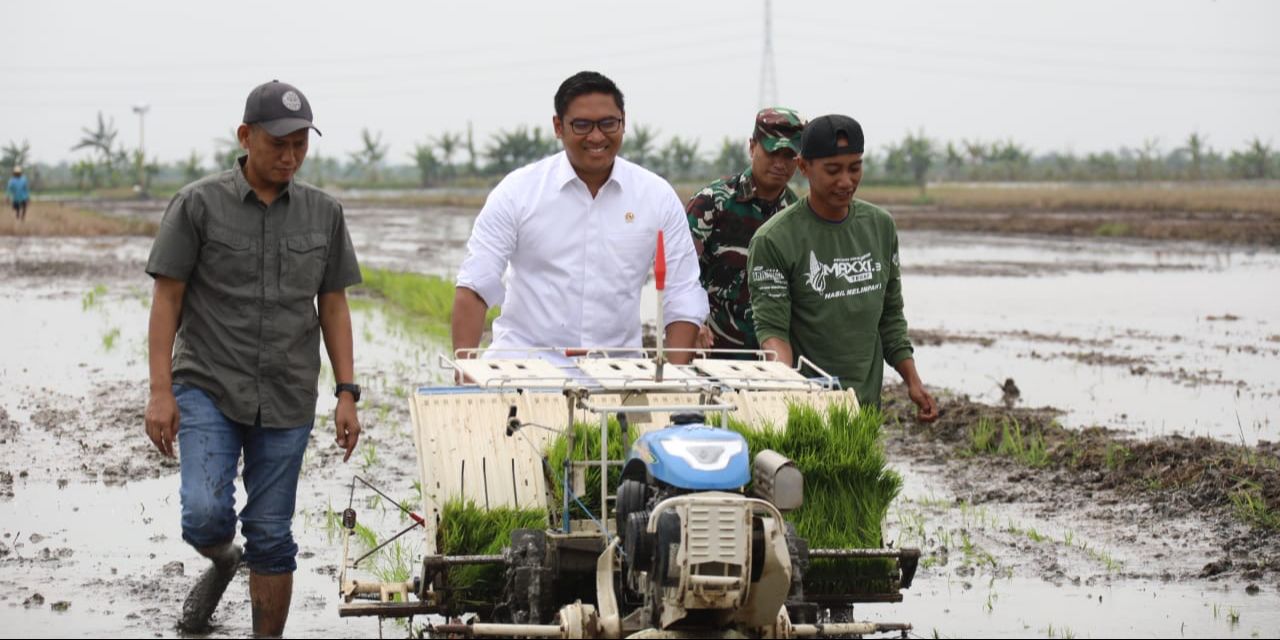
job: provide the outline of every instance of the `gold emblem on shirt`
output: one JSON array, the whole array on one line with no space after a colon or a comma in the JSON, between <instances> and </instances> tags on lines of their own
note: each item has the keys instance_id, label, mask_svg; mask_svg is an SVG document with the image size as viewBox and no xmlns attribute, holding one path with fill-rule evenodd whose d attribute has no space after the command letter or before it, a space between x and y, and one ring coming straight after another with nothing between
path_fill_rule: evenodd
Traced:
<instances>
[{"instance_id":1,"label":"gold emblem on shirt","mask_svg":"<svg viewBox=\"0 0 1280 640\"><path fill-rule=\"evenodd\" d=\"M629 211L624 215L626 223L632 223L635 218L635 214Z\"/></svg>"}]
</instances>

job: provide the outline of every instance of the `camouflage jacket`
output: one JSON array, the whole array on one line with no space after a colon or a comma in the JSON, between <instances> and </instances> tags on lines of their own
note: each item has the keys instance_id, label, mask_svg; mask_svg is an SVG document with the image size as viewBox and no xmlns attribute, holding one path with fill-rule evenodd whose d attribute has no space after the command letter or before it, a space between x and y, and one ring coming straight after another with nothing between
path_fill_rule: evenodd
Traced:
<instances>
[{"instance_id":1,"label":"camouflage jacket","mask_svg":"<svg viewBox=\"0 0 1280 640\"><path fill-rule=\"evenodd\" d=\"M746 270L749 243L757 229L774 214L797 201L798 197L788 185L776 201L766 201L757 197L750 169L743 172L714 182L694 195L685 207L693 237L703 245L700 260L701 283L708 293L711 313L708 322L715 339L714 348L758 349L753 322Z\"/></svg>"}]
</instances>

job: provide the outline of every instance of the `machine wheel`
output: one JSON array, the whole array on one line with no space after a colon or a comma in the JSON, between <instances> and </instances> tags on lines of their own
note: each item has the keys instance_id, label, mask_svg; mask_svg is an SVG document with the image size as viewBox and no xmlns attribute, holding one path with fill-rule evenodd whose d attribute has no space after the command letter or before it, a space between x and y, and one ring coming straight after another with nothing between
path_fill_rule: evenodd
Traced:
<instances>
[{"instance_id":1,"label":"machine wheel","mask_svg":"<svg viewBox=\"0 0 1280 640\"><path fill-rule=\"evenodd\" d=\"M615 503L616 519L614 532L619 535L625 535L627 523L630 514L644 509L647 502L647 487L643 482L632 480L625 480L618 486Z\"/></svg>"},{"instance_id":2,"label":"machine wheel","mask_svg":"<svg viewBox=\"0 0 1280 640\"><path fill-rule=\"evenodd\" d=\"M495 608L494 615L499 621L523 624L542 624L554 615L554 572L547 564L547 540L545 531L530 529L517 529L511 533L511 545L506 554L506 584L503 595L503 602Z\"/></svg>"}]
</instances>

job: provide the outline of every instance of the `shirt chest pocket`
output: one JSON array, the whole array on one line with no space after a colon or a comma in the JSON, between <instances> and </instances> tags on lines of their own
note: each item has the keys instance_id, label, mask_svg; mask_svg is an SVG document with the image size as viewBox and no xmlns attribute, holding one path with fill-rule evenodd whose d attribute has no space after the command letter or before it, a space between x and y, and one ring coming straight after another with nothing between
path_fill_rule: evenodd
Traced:
<instances>
[{"instance_id":1,"label":"shirt chest pocket","mask_svg":"<svg viewBox=\"0 0 1280 640\"><path fill-rule=\"evenodd\" d=\"M613 233L607 236L606 247L609 254L608 259L613 265L628 289L638 289L643 286L653 265L656 253L656 232L652 234L643 231L639 232Z\"/></svg>"},{"instance_id":2,"label":"shirt chest pocket","mask_svg":"<svg viewBox=\"0 0 1280 640\"><path fill-rule=\"evenodd\" d=\"M200 249L200 276L206 279L223 297L239 297L252 296L258 284L257 270L259 257L254 239L217 226L209 226L206 231L205 240Z\"/></svg>"},{"instance_id":3,"label":"shirt chest pocket","mask_svg":"<svg viewBox=\"0 0 1280 640\"><path fill-rule=\"evenodd\" d=\"M281 268L280 281L282 295L289 296L313 297L317 294L322 283L327 259L328 247L327 237L321 233L308 233L284 238L281 242Z\"/></svg>"}]
</instances>

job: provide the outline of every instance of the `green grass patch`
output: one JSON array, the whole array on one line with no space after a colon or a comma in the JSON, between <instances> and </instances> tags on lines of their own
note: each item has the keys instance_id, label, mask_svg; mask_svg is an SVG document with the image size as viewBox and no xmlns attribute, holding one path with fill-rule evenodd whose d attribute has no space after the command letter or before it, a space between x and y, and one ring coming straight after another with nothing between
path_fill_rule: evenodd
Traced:
<instances>
[{"instance_id":1,"label":"green grass patch","mask_svg":"<svg viewBox=\"0 0 1280 640\"><path fill-rule=\"evenodd\" d=\"M1104 453L1104 462L1108 470L1116 470L1123 467L1131 456L1130 450L1123 445L1113 442L1107 444Z\"/></svg>"},{"instance_id":2,"label":"green grass patch","mask_svg":"<svg viewBox=\"0 0 1280 640\"><path fill-rule=\"evenodd\" d=\"M1095 229L1095 235L1102 237L1123 237L1132 235L1132 229L1128 224L1116 222L1108 222L1100 225Z\"/></svg>"},{"instance_id":3,"label":"green grass patch","mask_svg":"<svg viewBox=\"0 0 1280 640\"><path fill-rule=\"evenodd\" d=\"M1276 531L1280 531L1280 512L1270 506L1263 495L1259 484L1246 481L1242 481L1243 487L1231 493L1229 498L1239 518L1254 527Z\"/></svg>"},{"instance_id":4,"label":"green grass patch","mask_svg":"<svg viewBox=\"0 0 1280 640\"><path fill-rule=\"evenodd\" d=\"M409 329L435 337L447 338L450 334L450 327L455 288L454 282L436 276L361 267L363 283L359 286L385 299L389 304L402 313L400 319ZM498 307L488 309L484 326L490 327L499 312Z\"/></svg>"}]
</instances>

